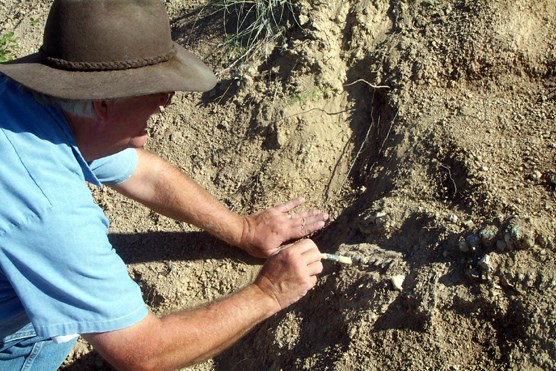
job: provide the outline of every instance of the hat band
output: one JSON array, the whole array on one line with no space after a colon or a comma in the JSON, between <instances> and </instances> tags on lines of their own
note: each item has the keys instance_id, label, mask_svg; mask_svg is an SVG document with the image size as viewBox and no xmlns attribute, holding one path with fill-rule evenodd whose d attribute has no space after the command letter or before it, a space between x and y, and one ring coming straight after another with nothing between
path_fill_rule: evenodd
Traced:
<instances>
[{"instance_id":1,"label":"hat band","mask_svg":"<svg viewBox=\"0 0 556 371\"><path fill-rule=\"evenodd\" d=\"M171 50L167 53L157 56L139 59L135 59L120 61L83 62L71 61L47 56L42 47L40 48L39 52L44 61L51 66L57 68L76 71L100 71L123 70L144 67L161 63L166 62L172 58L177 52L172 44Z\"/></svg>"}]
</instances>

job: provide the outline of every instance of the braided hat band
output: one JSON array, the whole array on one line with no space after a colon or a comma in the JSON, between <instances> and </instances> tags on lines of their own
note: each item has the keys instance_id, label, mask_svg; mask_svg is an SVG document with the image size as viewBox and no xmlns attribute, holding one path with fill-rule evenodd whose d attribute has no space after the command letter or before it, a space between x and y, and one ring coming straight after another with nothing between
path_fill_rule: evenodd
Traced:
<instances>
[{"instance_id":1,"label":"braided hat band","mask_svg":"<svg viewBox=\"0 0 556 371\"><path fill-rule=\"evenodd\" d=\"M55 68L59 68L72 71L102 71L123 70L144 67L161 63L168 61L175 56L176 51L173 45L170 51L162 55L146 58L116 61L84 62L74 61L70 61L63 59L51 57L47 55L42 46L39 50L39 54L45 63Z\"/></svg>"}]
</instances>

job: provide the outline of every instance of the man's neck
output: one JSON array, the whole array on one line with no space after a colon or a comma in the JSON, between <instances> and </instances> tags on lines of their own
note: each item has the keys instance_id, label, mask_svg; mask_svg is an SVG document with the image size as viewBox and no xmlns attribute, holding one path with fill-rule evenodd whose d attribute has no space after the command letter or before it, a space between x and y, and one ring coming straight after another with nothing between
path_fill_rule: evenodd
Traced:
<instances>
[{"instance_id":1,"label":"man's neck","mask_svg":"<svg viewBox=\"0 0 556 371\"><path fill-rule=\"evenodd\" d=\"M77 146L85 161L91 161L98 158L103 157L103 156L96 152L91 138L94 138L94 130L97 125L96 121L92 119L76 116L64 111L63 113L73 134Z\"/></svg>"}]
</instances>

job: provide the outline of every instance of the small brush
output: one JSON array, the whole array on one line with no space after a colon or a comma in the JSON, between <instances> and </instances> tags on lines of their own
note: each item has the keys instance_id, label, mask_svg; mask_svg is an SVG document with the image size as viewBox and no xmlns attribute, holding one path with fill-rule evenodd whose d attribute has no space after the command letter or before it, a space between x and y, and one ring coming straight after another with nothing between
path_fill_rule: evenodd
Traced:
<instances>
[{"instance_id":1,"label":"small brush","mask_svg":"<svg viewBox=\"0 0 556 371\"><path fill-rule=\"evenodd\" d=\"M353 264L353 259L350 257L341 255L325 253L321 253L321 258L325 260L335 261L339 263L349 265Z\"/></svg>"}]
</instances>

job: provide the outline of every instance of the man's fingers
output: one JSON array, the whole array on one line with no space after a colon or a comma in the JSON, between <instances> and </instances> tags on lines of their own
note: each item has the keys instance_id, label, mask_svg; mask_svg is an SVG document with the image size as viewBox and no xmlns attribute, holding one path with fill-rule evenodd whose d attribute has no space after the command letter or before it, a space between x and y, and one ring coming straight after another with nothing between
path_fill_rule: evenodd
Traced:
<instances>
[{"instance_id":1,"label":"man's fingers","mask_svg":"<svg viewBox=\"0 0 556 371\"><path fill-rule=\"evenodd\" d=\"M328 218L328 214L321 212L317 210L312 210L304 213L294 215L291 219L291 226L295 238L298 238L306 236L324 227L325 222Z\"/></svg>"},{"instance_id":2,"label":"man's fingers","mask_svg":"<svg viewBox=\"0 0 556 371\"><path fill-rule=\"evenodd\" d=\"M307 211L299 214L295 214L294 217L295 219L304 220L306 224L310 224L315 222L318 221L325 221L328 219L329 215L326 213L319 211L321 210L312 209L314 210Z\"/></svg>"},{"instance_id":3,"label":"man's fingers","mask_svg":"<svg viewBox=\"0 0 556 371\"><path fill-rule=\"evenodd\" d=\"M323 269L323 265L321 261L317 261L307 265L308 273L312 276L316 276L322 273Z\"/></svg>"},{"instance_id":4,"label":"man's fingers","mask_svg":"<svg viewBox=\"0 0 556 371\"><path fill-rule=\"evenodd\" d=\"M297 207L305 202L305 200L302 196L297 198L289 201L281 205L276 206L277 209L282 212L286 213Z\"/></svg>"},{"instance_id":5,"label":"man's fingers","mask_svg":"<svg viewBox=\"0 0 556 371\"><path fill-rule=\"evenodd\" d=\"M300 258L306 262L309 275L317 275L321 273L323 269L322 261L322 256L319 250L316 246L313 241L309 240L304 240L300 245L301 250L300 253Z\"/></svg>"}]
</instances>

